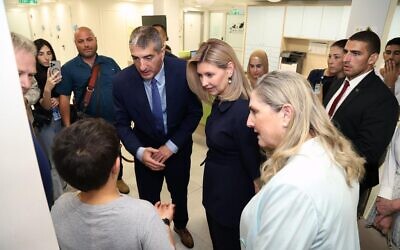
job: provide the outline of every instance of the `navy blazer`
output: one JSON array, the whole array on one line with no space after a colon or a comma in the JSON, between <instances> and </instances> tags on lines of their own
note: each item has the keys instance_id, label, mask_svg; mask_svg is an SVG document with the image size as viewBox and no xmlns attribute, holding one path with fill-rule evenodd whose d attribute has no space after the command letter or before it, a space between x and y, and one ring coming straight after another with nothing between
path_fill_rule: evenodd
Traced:
<instances>
[{"instance_id":1,"label":"navy blazer","mask_svg":"<svg viewBox=\"0 0 400 250\"><path fill-rule=\"evenodd\" d=\"M250 128L245 125L249 114L249 100L239 99L234 101L214 101L211 113L207 120L205 129L207 145L209 149L206 156L203 183L203 204L208 214L219 223L225 226L233 228L239 227L241 213L243 209L250 200L255 195L255 190L253 181L260 176L260 164L261 156L256 133Z\"/></svg>"},{"instance_id":2,"label":"navy blazer","mask_svg":"<svg viewBox=\"0 0 400 250\"><path fill-rule=\"evenodd\" d=\"M192 146L192 134L196 128L202 115L202 109L201 102L189 89L186 78L186 62L180 59L169 57L164 57L165 84L167 109L167 135L164 137L158 135L156 131L154 120L146 94L143 80L134 65L132 65L119 72L114 79L113 91L116 121L115 124L119 135L125 147L134 157L139 147L152 147L157 148L164 144L170 139L180 150L186 146ZM133 127L131 126L133 121Z\"/></svg>"},{"instance_id":3,"label":"navy blazer","mask_svg":"<svg viewBox=\"0 0 400 250\"><path fill-rule=\"evenodd\" d=\"M379 183L379 175L378 170L387 147L390 142L398 120L398 104L394 96L380 78L376 74L372 70L352 91L338 108L331 120L335 125L352 143L356 150L366 161L365 167L366 173L361 183L361 189L373 187ZM324 101L326 107L330 100L343 83L345 79L339 79L333 83Z\"/></svg>"}]
</instances>

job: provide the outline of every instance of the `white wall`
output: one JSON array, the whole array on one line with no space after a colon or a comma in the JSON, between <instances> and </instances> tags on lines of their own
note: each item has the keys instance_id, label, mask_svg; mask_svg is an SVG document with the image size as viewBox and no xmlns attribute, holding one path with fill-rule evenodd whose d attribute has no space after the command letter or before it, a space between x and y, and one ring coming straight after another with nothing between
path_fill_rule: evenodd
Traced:
<instances>
[{"instance_id":1,"label":"white wall","mask_svg":"<svg viewBox=\"0 0 400 250\"><path fill-rule=\"evenodd\" d=\"M27 249L58 249L56 238L47 204L34 150L20 85L4 7L3 2L0 2L0 34L2 38L0 44L3 62L0 68L0 80L2 84L0 112L1 121L0 126L0 145L1 151L0 164L2 171L0 178L0 249L22 250Z\"/></svg>"},{"instance_id":2,"label":"white wall","mask_svg":"<svg viewBox=\"0 0 400 250\"><path fill-rule=\"evenodd\" d=\"M27 10L18 8L14 8L7 11L7 18L9 25L10 30L14 32L18 33L27 37L31 37L31 33Z\"/></svg>"},{"instance_id":3,"label":"white wall","mask_svg":"<svg viewBox=\"0 0 400 250\"><path fill-rule=\"evenodd\" d=\"M119 1L97 0L76 0L72 1L64 0L60 0L56 3L45 3L20 10L20 17L24 11L29 19L31 35L29 37L33 39L43 38L49 41L52 45L58 58L63 64L77 55L77 51L73 42L73 34L76 28L80 26L88 26L93 30L98 39L98 53L104 55L111 57L123 68L127 66L131 60L128 44L130 34L134 28L142 25L141 18L142 15L153 15L153 4L147 4ZM11 25L17 33L22 30L20 21L16 18L14 18L16 11L11 9L7 11ZM24 34L29 33L24 30Z\"/></svg>"},{"instance_id":4,"label":"white wall","mask_svg":"<svg viewBox=\"0 0 400 250\"><path fill-rule=\"evenodd\" d=\"M400 37L400 5L397 5L394 13L390 27L388 36L387 40L389 40L396 37Z\"/></svg>"},{"instance_id":5,"label":"white wall","mask_svg":"<svg viewBox=\"0 0 400 250\"><path fill-rule=\"evenodd\" d=\"M383 36L386 19L389 9L389 7L392 1L398 1L396 0L378 0L380 1L372 0L352 0L351 7L350 17L348 26L347 31L347 37L359 31L364 30L369 26L379 37Z\"/></svg>"},{"instance_id":6,"label":"white wall","mask_svg":"<svg viewBox=\"0 0 400 250\"><path fill-rule=\"evenodd\" d=\"M144 15L153 15L153 5L129 2L101 0L81 0L77 1L73 1L71 5L72 26L87 26L93 29L98 39L98 53L101 54L112 57L119 65L122 68L126 67L131 60L131 57L128 45L129 37L134 28L142 25L141 16Z\"/></svg>"}]
</instances>

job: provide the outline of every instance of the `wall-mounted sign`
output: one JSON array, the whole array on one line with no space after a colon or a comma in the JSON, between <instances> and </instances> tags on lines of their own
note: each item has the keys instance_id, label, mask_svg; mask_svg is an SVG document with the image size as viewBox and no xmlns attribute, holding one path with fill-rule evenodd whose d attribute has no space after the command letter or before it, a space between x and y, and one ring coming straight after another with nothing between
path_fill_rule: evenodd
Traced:
<instances>
[{"instance_id":1,"label":"wall-mounted sign","mask_svg":"<svg viewBox=\"0 0 400 250\"><path fill-rule=\"evenodd\" d=\"M243 15L244 13L243 9L234 8L232 9L227 13L230 15Z\"/></svg>"},{"instance_id":2,"label":"wall-mounted sign","mask_svg":"<svg viewBox=\"0 0 400 250\"><path fill-rule=\"evenodd\" d=\"M18 3L21 4L38 4L38 0L18 0Z\"/></svg>"}]
</instances>

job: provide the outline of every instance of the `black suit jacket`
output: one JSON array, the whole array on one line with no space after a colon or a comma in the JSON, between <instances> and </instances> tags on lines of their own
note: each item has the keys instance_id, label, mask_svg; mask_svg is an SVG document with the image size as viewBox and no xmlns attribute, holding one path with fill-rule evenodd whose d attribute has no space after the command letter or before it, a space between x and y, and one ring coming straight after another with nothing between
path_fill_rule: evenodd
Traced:
<instances>
[{"instance_id":1,"label":"black suit jacket","mask_svg":"<svg viewBox=\"0 0 400 250\"><path fill-rule=\"evenodd\" d=\"M394 96L378 76L372 70L352 91L338 108L332 119L333 123L352 143L356 150L366 161L365 167L366 173L361 183L360 190L372 187L379 183L379 177L378 170L383 156L394 132L398 118L398 105ZM339 79L333 83L324 101L326 107L330 100L343 83L345 79Z\"/></svg>"},{"instance_id":2,"label":"black suit jacket","mask_svg":"<svg viewBox=\"0 0 400 250\"><path fill-rule=\"evenodd\" d=\"M157 148L164 144L170 139L179 148L178 155L182 152L191 152L192 140L192 134L197 126L202 115L202 109L201 102L189 89L186 78L186 62L182 60L170 57L164 57L165 84L167 109L167 128L168 132L166 136L160 136L156 131L154 120L146 94L144 86L143 80L133 64L120 72L114 79L113 90L116 120L115 124L119 135L125 147L135 157L138 147L152 147ZM190 147L190 150L181 150ZM132 121L134 125L132 129L131 125Z\"/></svg>"}]
</instances>

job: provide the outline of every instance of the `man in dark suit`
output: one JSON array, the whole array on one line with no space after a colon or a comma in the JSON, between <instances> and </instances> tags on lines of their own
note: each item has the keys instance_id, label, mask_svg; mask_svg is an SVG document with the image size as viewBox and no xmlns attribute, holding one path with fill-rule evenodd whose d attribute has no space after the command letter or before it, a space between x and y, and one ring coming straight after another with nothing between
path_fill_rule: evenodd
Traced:
<instances>
[{"instance_id":1,"label":"man in dark suit","mask_svg":"<svg viewBox=\"0 0 400 250\"><path fill-rule=\"evenodd\" d=\"M135 29L132 33L130 39L130 50L134 64L126 68L118 74L114 80L114 101L116 113L116 128L125 147L135 158L135 167L136 179L140 198L148 200L154 204L160 200L160 194L164 177L171 195L172 201L176 206L174 221L174 229L180 237L183 244L189 248L193 248L193 239L186 227L188 221L187 202L187 189L190 173L190 158L192 151L192 134L197 126L202 115L201 103L189 89L186 78L186 61L170 57L164 57L164 44L155 27L143 26Z\"/></svg>"},{"instance_id":2,"label":"man in dark suit","mask_svg":"<svg viewBox=\"0 0 400 250\"><path fill-rule=\"evenodd\" d=\"M328 113L331 117L332 121L345 136L352 142L355 149L366 160L365 167L366 172L360 186L360 195L358 207L358 216L363 214L369 195L371 188L379 183L379 177L378 172L381 161L395 129L398 118L398 111L397 102L394 96L378 76L374 72L373 67L378 58L380 50L380 39L373 31L361 31L351 36L347 42L345 47L344 68L345 78L334 82L324 101Z\"/></svg>"}]
</instances>

